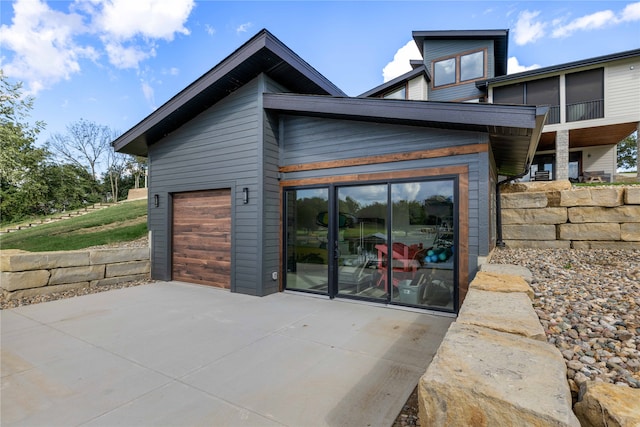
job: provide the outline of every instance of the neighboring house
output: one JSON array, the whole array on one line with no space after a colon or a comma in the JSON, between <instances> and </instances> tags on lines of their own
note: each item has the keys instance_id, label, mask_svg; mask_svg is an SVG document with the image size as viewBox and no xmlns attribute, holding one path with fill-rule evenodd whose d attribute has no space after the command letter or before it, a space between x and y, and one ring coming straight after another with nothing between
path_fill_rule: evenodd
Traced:
<instances>
[{"instance_id":1,"label":"neighboring house","mask_svg":"<svg viewBox=\"0 0 640 427\"><path fill-rule=\"evenodd\" d=\"M496 185L499 175L514 176L528 172L547 114L547 107L437 101L436 92L457 93L464 102L483 93L474 83L506 72L506 32L475 32L466 42L462 39L436 47L436 40L424 37L424 54L461 61L455 84L446 79L440 88L433 88L431 63L419 65L407 75L406 92L420 97L426 92L431 102L347 96L266 30L262 31L115 141L116 151L149 157L149 223L153 279L207 284L259 296L287 289L327 296L456 312L481 261L496 245ZM478 56L483 56L482 76L477 75ZM466 87L457 87L461 75ZM468 61L474 62L468 75Z\"/></svg>"},{"instance_id":2,"label":"neighboring house","mask_svg":"<svg viewBox=\"0 0 640 427\"><path fill-rule=\"evenodd\" d=\"M507 75L506 70L508 32L504 30L484 30L480 31L419 31L412 34L425 60L412 62L412 71L360 95L364 97L397 97L413 100L484 102L504 104L546 105L551 109L530 170L521 180L535 179L536 172L545 171L549 173L536 175L549 179L568 179L576 183L597 172L604 181L613 181L617 167L617 143L638 129L640 125L640 49L613 54ZM428 90L423 92L411 90L422 75Z\"/></svg>"}]
</instances>

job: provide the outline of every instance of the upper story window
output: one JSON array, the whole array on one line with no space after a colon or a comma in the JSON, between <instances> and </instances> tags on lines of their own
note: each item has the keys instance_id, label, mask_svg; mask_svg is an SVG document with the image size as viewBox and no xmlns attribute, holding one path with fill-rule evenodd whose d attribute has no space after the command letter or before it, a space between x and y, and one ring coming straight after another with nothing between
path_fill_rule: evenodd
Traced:
<instances>
[{"instance_id":1,"label":"upper story window","mask_svg":"<svg viewBox=\"0 0 640 427\"><path fill-rule=\"evenodd\" d=\"M395 89L383 95L383 98L388 99L406 99L406 85L403 86Z\"/></svg>"},{"instance_id":2,"label":"upper story window","mask_svg":"<svg viewBox=\"0 0 640 427\"><path fill-rule=\"evenodd\" d=\"M448 59L434 62L434 86L440 86L452 84L456 83L456 58L450 58Z\"/></svg>"},{"instance_id":3,"label":"upper story window","mask_svg":"<svg viewBox=\"0 0 640 427\"><path fill-rule=\"evenodd\" d=\"M565 76L566 92L566 118L567 122L600 118L604 117L604 68L598 68L590 70L568 74Z\"/></svg>"},{"instance_id":4,"label":"upper story window","mask_svg":"<svg viewBox=\"0 0 640 427\"><path fill-rule=\"evenodd\" d=\"M484 77L484 51L479 51L466 55L460 56L460 80L464 81L476 79Z\"/></svg>"},{"instance_id":5,"label":"upper story window","mask_svg":"<svg viewBox=\"0 0 640 427\"><path fill-rule=\"evenodd\" d=\"M558 75L553 77L546 78L503 86L493 88L493 102L507 104L526 104L550 107L546 124L554 124L560 122L560 112L559 108L560 100L559 79Z\"/></svg>"},{"instance_id":6,"label":"upper story window","mask_svg":"<svg viewBox=\"0 0 640 427\"><path fill-rule=\"evenodd\" d=\"M478 79L485 78L485 64L486 50L482 50L474 52L457 55L453 57L444 58L433 62L433 83L434 87L446 86Z\"/></svg>"}]
</instances>

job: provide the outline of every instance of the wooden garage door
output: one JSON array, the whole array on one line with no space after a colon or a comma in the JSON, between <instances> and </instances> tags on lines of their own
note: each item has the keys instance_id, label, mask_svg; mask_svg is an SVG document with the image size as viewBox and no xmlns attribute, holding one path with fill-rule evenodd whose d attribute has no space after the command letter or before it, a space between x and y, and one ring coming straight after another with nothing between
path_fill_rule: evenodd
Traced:
<instances>
[{"instance_id":1,"label":"wooden garage door","mask_svg":"<svg viewBox=\"0 0 640 427\"><path fill-rule=\"evenodd\" d=\"M173 195L173 231L172 274L174 280L226 288L230 288L231 250L231 200L230 189L178 193Z\"/></svg>"}]
</instances>

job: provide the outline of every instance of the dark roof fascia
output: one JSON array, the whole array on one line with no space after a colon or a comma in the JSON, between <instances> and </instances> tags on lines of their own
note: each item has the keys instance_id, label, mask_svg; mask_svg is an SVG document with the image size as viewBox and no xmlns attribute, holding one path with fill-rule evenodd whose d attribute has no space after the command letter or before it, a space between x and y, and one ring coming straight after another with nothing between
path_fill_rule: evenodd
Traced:
<instances>
[{"instance_id":1,"label":"dark roof fascia","mask_svg":"<svg viewBox=\"0 0 640 427\"><path fill-rule=\"evenodd\" d=\"M375 98L341 98L324 96L264 93L263 98L264 109L296 114L345 119L409 124L444 128L468 130L472 128L487 133L487 126L500 126L533 129L536 125L536 116L537 110L535 106L425 101L398 100Z\"/></svg>"},{"instance_id":2,"label":"dark roof fascia","mask_svg":"<svg viewBox=\"0 0 640 427\"><path fill-rule=\"evenodd\" d=\"M586 59L545 67L535 69L507 75L495 77L490 79L482 80L476 82L476 88L483 89L493 84L534 77L546 74L561 72L577 68L582 68L625 59L640 57L640 49L635 49Z\"/></svg>"},{"instance_id":3,"label":"dark roof fascia","mask_svg":"<svg viewBox=\"0 0 640 427\"><path fill-rule=\"evenodd\" d=\"M133 142L135 146L129 152L140 155L146 155L147 144L146 135L150 130L161 131L160 127L167 126L167 133L173 130L169 124L173 114L186 109L190 102L197 102L196 97L204 91L220 81L243 63L264 49L266 49L274 55L298 71L314 85L319 93L336 96L347 96L343 92L274 36L267 30L263 29L206 73L189 85L152 113L111 143L116 151L122 151ZM248 82L238 82L243 84Z\"/></svg>"},{"instance_id":4,"label":"dark roof fascia","mask_svg":"<svg viewBox=\"0 0 640 427\"><path fill-rule=\"evenodd\" d=\"M537 147L548 111L548 107L513 105L421 101L396 100L373 98L340 98L324 96L316 96L264 93L263 98L263 108L285 114L346 120L352 120L456 130L488 133L499 175L514 176L528 171Z\"/></svg>"},{"instance_id":5,"label":"dark roof fascia","mask_svg":"<svg viewBox=\"0 0 640 427\"><path fill-rule=\"evenodd\" d=\"M391 91L394 87L406 82L422 74L426 77L427 81L432 81L424 63L423 65L412 70L383 84L373 88L357 97L375 97Z\"/></svg>"},{"instance_id":6,"label":"dark roof fascia","mask_svg":"<svg viewBox=\"0 0 640 427\"><path fill-rule=\"evenodd\" d=\"M424 60L422 59L413 59L411 60L410 61L410 66L414 69L424 65Z\"/></svg>"},{"instance_id":7,"label":"dark roof fascia","mask_svg":"<svg viewBox=\"0 0 640 427\"><path fill-rule=\"evenodd\" d=\"M447 30L425 31L413 31L412 36L424 58L423 47L425 39L445 40L460 39L478 40L485 39L490 39L495 40L500 39L504 39L508 40L509 29L494 29L490 30Z\"/></svg>"}]
</instances>

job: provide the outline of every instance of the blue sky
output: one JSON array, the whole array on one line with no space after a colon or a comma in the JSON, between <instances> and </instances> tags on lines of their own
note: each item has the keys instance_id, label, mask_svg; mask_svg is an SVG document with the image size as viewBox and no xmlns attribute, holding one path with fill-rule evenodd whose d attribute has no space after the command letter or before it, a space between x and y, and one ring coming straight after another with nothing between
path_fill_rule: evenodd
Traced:
<instances>
[{"instance_id":1,"label":"blue sky","mask_svg":"<svg viewBox=\"0 0 640 427\"><path fill-rule=\"evenodd\" d=\"M640 2L626 1L472 1L349 2L335 1L312 2L300 1L275 2L166 0L78 0L74 1L0 0L0 65L10 79L23 82L25 90L36 98L31 120L43 120L47 125L39 140L44 143L53 133L64 133L66 126L82 118L125 132L239 47L261 29L266 28L351 97L355 96L409 70L408 60L419 58L410 33L417 30L510 29L509 68L511 72L640 48Z\"/></svg>"}]
</instances>

